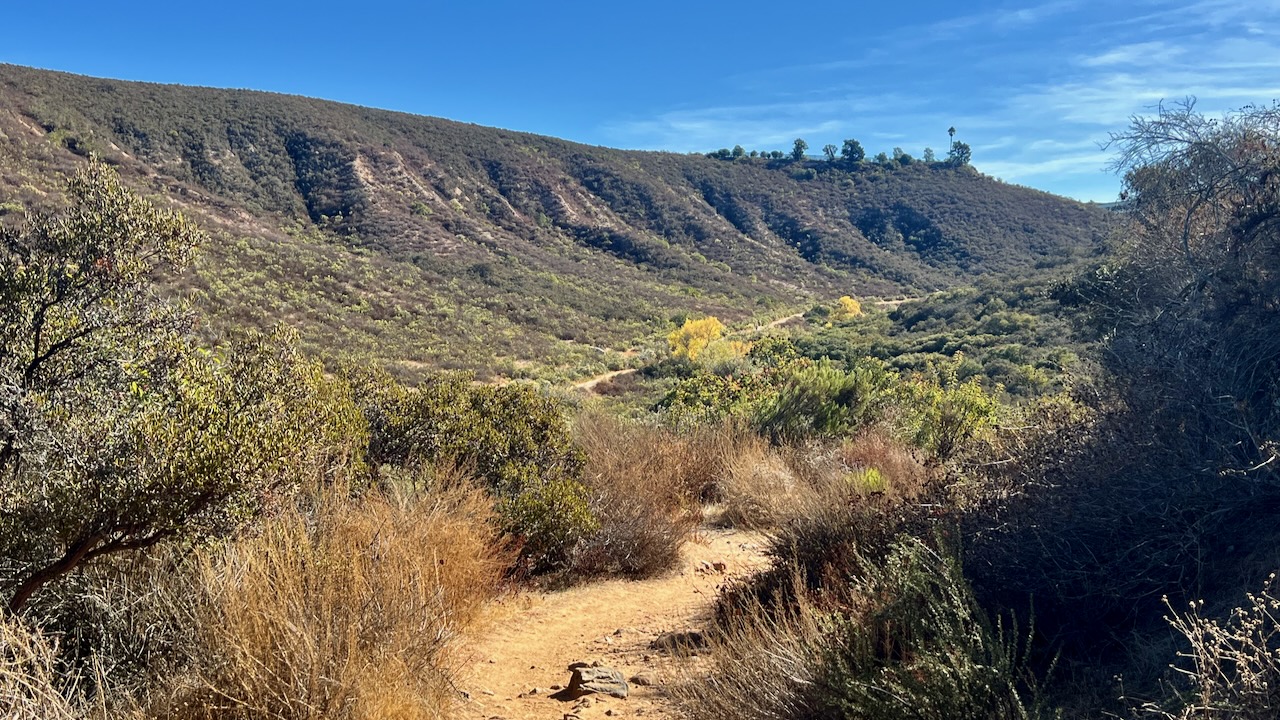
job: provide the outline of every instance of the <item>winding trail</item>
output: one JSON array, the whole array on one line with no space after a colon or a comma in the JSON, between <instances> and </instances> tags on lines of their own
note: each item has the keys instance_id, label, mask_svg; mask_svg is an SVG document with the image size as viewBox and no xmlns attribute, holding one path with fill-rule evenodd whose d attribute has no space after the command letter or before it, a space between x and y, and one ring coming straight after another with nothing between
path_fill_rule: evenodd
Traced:
<instances>
[{"instance_id":1,"label":"winding trail","mask_svg":"<svg viewBox=\"0 0 1280 720\"><path fill-rule=\"evenodd\" d=\"M751 574L765 566L763 535L735 530L703 528L684 548L680 567L667 575L640 581L609 580L551 593L529 592L510 597L494 607L469 647L472 658L458 687L466 696L460 719L561 720L570 713L584 720L639 717L672 720L680 717L662 690L662 656L648 644L662 632L704 627L720 587L730 579ZM597 661L621 671L628 679L641 672L650 673L659 683L653 686L632 685L627 700L591 695L583 700L563 701L548 697L569 680L568 665L574 661ZM723 563L723 573L714 566Z\"/></svg>"}]
</instances>

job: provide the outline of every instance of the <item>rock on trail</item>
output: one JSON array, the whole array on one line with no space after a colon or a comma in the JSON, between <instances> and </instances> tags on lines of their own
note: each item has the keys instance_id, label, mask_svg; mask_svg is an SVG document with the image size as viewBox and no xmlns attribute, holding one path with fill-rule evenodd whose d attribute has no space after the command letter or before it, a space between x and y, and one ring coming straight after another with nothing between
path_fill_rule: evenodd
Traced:
<instances>
[{"instance_id":1,"label":"rock on trail","mask_svg":"<svg viewBox=\"0 0 1280 720\"><path fill-rule=\"evenodd\" d=\"M680 569L648 581L607 580L555 592L524 592L495 605L468 645L472 661L458 685L465 698L459 717L482 719L501 717L505 720L562 720L568 714L584 720L639 717L655 720L674 720L680 717L664 694L662 665L672 662L670 656L649 647L662 634L706 626L719 588L731 579L748 575L766 566L763 535L735 530L703 529L684 547ZM627 698L615 697L603 690L625 688ZM702 571L718 564L724 564L724 573ZM601 690L581 691L593 684Z\"/></svg>"}]
</instances>

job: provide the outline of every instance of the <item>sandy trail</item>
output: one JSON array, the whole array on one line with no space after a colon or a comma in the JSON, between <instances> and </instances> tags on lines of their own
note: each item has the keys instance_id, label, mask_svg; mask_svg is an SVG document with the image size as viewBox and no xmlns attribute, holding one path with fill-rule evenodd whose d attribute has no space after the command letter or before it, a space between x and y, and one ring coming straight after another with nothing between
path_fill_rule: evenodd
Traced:
<instances>
[{"instance_id":1,"label":"sandy trail","mask_svg":"<svg viewBox=\"0 0 1280 720\"><path fill-rule=\"evenodd\" d=\"M598 385L602 383L613 379L617 377L634 373L638 370L634 368L628 368L608 372L598 375L581 382L576 383L571 387L575 390L591 391Z\"/></svg>"},{"instance_id":2,"label":"sandy trail","mask_svg":"<svg viewBox=\"0 0 1280 720\"><path fill-rule=\"evenodd\" d=\"M720 586L732 578L750 574L765 566L762 535L726 529L704 529L684 548L680 569L661 577L640 581L608 580L554 593L527 593L509 598L494 608L488 623L469 647L472 660L458 687L467 695L460 717L513 720L561 720L570 713L582 719L639 717L672 720L679 717L659 686L631 685L631 696L624 700L592 695L581 701L560 701L549 697L557 687L568 683L570 662L595 660L621 671L627 679L647 670L660 680L664 655L649 649L649 643L662 632L704 627ZM711 566L724 563L724 573Z\"/></svg>"}]
</instances>

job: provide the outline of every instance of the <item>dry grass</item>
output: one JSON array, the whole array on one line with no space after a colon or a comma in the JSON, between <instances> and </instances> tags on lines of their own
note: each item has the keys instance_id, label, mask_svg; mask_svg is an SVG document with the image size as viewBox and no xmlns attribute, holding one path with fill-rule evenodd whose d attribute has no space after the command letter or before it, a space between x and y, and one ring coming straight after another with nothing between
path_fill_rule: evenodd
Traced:
<instances>
[{"instance_id":1,"label":"dry grass","mask_svg":"<svg viewBox=\"0 0 1280 720\"><path fill-rule=\"evenodd\" d=\"M587 413L577 423L577 441L588 457L583 479L590 494L591 509L601 526L575 553L572 571L577 576L608 574L641 577L668 570L678 562L680 549L702 517L700 499L711 485L719 461L718 435L688 438L659 427L629 422L607 416Z\"/></svg>"},{"instance_id":2,"label":"dry grass","mask_svg":"<svg viewBox=\"0 0 1280 720\"><path fill-rule=\"evenodd\" d=\"M812 717L816 711L814 687L819 680L824 631L820 623L822 613L809 603L801 589L791 593L796 603L789 607L755 604L719 627L709 638L710 647L700 653L701 662L695 665L684 660L672 668L676 681L669 686L669 692L689 717L698 720L776 720ZM791 581L799 588L803 582L792 574Z\"/></svg>"},{"instance_id":3,"label":"dry grass","mask_svg":"<svg viewBox=\"0 0 1280 720\"><path fill-rule=\"evenodd\" d=\"M56 720L78 718L78 714L60 693L55 666L57 652L55 646L38 631L28 627L19 619L0 616L0 716L9 720Z\"/></svg>"},{"instance_id":4,"label":"dry grass","mask_svg":"<svg viewBox=\"0 0 1280 720\"><path fill-rule=\"evenodd\" d=\"M883 486L878 490L891 499L908 501L917 499L927 491L931 475L929 470L909 447L891 437L885 432L876 428L872 428L843 443L839 449L839 458L846 467L855 470L874 469L883 478Z\"/></svg>"},{"instance_id":5,"label":"dry grass","mask_svg":"<svg viewBox=\"0 0 1280 720\"><path fill-rule=\"evenodd\" d=\"M798 468L779 450L762 438L753 436L742 439L737 445L735 454L726 465L719 483L719 492L723 510L722 519L727 524L750 529L766 529L780 526L797 514L801 508L816 500L817 490L803 475L808 475L804 468Z\"/></svg>"},{"instance_id":6,"label":"dry grass","mask_svg":"<svg viewBox=\"0 0 1280 720\"><path fill-rule=\"evenodd\" d=\"M357 500L327 496L311 514L289 511L269 521L259 535L231 543L205 557L200 567L201 594L192 621L199 628L200 668L185 688L177 688L158 715L183 718L376 719L414 720L446 717L455 699L450 677L455 664L459 631L474 620L482 604L494 595L508 559L495 550L490 501L478 490L464 488L398 499L375 495Z\"/></svg>"}]
</instances>

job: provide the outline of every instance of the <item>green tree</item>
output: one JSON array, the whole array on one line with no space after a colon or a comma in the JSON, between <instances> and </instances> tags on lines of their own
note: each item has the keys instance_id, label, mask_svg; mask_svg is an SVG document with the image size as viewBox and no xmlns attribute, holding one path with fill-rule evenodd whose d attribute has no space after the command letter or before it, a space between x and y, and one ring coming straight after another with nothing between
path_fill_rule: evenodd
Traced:
<instances>
[{"instance_id":1,"label":"green tree","mask_svg":"<svg viewBox=\"0 0 1280 720\"><path fill-rule=\"evenodd\" d=\"M158 297L152 286L157 274L183 267L202 235L178 214L160 210L125 190L112 170L94 162L68 184L69 208L58 215L34 214L18 229L0 231L0 526L0 557L8 571L3 578L10 611L17 612L44 586L98 556L148 547L172 537L204 535L230 529L259 510L267 496L342 436L358 436L360 425L340 387L327 380L319 366L301 359L288 336L256 336L215 354L194 348L188 313Z\"/></svg>"},{"instance_id":2,"label":"green tree","mask_svg":"<svg viewBox=\"0 0 1280 720\"><path fill-rule=\"evenodd\" d=\"M835 162L839 148L832 144L828 144L823 147L824 154L829 162Z\"/></svg>"},{"instance_id":3,"label":"green tree","mask_svg":"<svg viewBox=\"0 0 1280 720\"><path fill-rule=\"evenodd\" d=\"M971 160L971 148L967 143L961 142L954 142L952 145L948 155L948 163L954 166L964 166L969 164Z\"/></svg>"},{"instance_id":4,"label":"green tree","mask_svg":"<svg viewBox=\"0 0 1280 720\"><path fill-rule=\"evenodd\" d=\"M854 163L861 162L865 157L865 152L860 142L855 139L846 139L843 143L841 153L844 160L850 163Z\"/></svg>"},{"instance_id":5,"label":"green tree","mask_svg":"<svg viewBox=\"0 0 1280 720\"><path fill-rule=\"evenodd\" d=\"M924 162L928 163L932 163L936 162L936 158L935 151L930 147L925 147L922 158Z\"/></svg>"},{"instance_id":6,"label":"green tree","mask_svg":"<svg viewBox=\"0 0 1280 720\"><path fill-rule=\"evenodd\" d=\"M740 145L735 145L731 152L731 157L734 159L738 159L744 157L746 153L745 149Z\"/></svg>"},{"instance_id":7,"label":"green tree","mask_svg":"<svg viewBox=\"0 0 1280 720\"><path fill-rule=\"evenodd\" d=\"M791 156L794 161L802 161L808 148L807 142L802 139L797 138L794 143L793 149L791 153Z\"/></svg>"}]
</instances>

